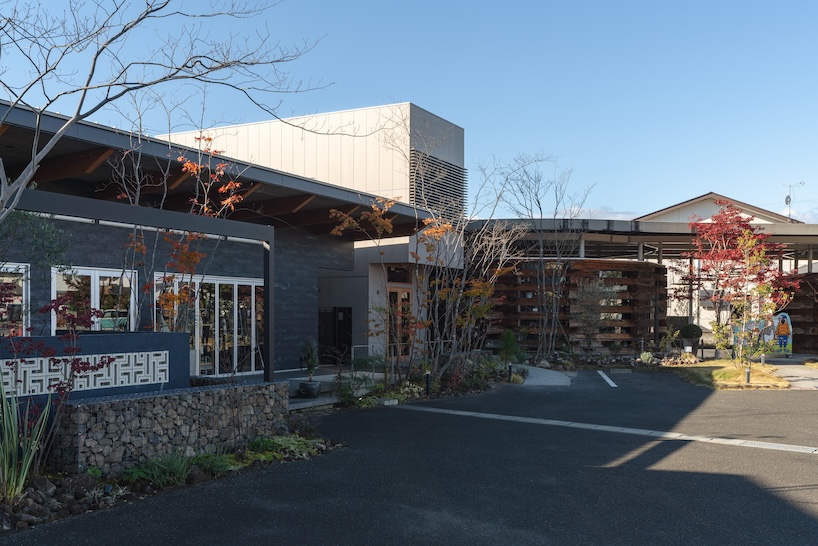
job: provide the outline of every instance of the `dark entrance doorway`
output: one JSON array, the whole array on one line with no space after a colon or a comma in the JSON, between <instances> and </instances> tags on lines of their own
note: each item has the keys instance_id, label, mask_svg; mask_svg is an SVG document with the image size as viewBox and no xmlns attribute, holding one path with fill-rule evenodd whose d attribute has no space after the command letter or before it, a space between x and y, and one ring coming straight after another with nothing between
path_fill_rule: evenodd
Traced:
<instances>
[{"instance_id":1,"label":"dark entrance doorway","mask_svg":"<svg viewBox=\"0 0 818 546\"><path fill-rule=\"evenodd\" d=\"M319 308L319 352L321 364L338 364L339 360L346 363L350 358L352 335L352 309L348 307Z\"/></svg>"}]
</instances>

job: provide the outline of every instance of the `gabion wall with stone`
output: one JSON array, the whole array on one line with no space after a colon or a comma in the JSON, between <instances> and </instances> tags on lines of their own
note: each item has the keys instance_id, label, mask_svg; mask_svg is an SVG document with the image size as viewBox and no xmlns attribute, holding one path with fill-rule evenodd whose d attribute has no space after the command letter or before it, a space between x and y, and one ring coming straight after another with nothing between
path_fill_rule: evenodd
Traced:
<instances>
[{"instance_id":1,"label":"gabion wall with stone","mask_svg":"<svg viewBox=\"0 0 818 546\"><path fill-rule=\"evenodd\" d=\"M219 385L175 390L171 392L80 400L66 405L56 437L50 461L55 469L75 474L97 466L105 475L120 476L125 469L136 466L144 461L177 452L190 456L238 447L258 437L267 437L285 431L288 411L288 382L240 385Z\"/></svg>"}]
</instances>

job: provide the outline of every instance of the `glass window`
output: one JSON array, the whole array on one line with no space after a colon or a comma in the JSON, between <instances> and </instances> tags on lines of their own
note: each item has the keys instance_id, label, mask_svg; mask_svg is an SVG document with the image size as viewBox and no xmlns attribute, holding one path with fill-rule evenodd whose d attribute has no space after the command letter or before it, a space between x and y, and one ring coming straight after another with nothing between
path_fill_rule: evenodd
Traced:
<instances>
[{"instance_id":1,"label":"glass window","mask_svg":"<svg viewBox=\"0 0 818 546\"><path fill-rule=\"evenodd\" d=\"M200 374L205 375L216 374L215 364L216 344L216 308L215 287L214 283L203 282L199 284L199 308L200 326L199 331L200 335L199 340L199 356Z\"/></svg>"},{"instance_id":2,"label":"glass window","mask_svg":"<svg viewBox=\"0 0 818 546\"><path fill-rule=\"evenodd\" d=\"M89 313L92 306L91 301L91 294L92 278L90 274L81 274L76 272L58 274L56 281L56 299L64 300L67 310L67 314L56 314L56 333L63 333L71 328L72 316L76 318ZM91 329L78 323L76 329L81 331Z\"/></svg>"},{"instance_id":3,"label":"glass window","mask_svg":"<svg viewBox=\"0 0 818 546\"><path fill-rule=\"evenodd\" d=\"M28 301L28 266L20 264L4 264L0 269L0 336L13 336L28 335L29 318Z\"/></svg>"},{"instance_id":4,"label":"glass window","mask_svg":"<svg viewBox=\"0 0 818 546\"><path fill-rule=\"evenodd\" d=\"M187 331L191 333L191 373L198 375L224 375L259 371L263 369L257 345L263 325L263 287L260 280L224 278L219 277L195 278L186 277L190 282L181 282L170 276L158 275L155 280L156 331Z\"/></svg>"},{"instance_id":5,"label":"glass window","mask_svg":"<svg viewBox=\"0 0 818 546\"><path fill-rule=\"evenodd\" d=\"M233 298L235 285L231 283L219 283L219 359L220 373L225 374L229 374L234 372L235 331L234 308Z\"/></svg>"},{"instance_id":6,"label":"glass window","mask_svg":"<svg viewBox=\"0 0 818 546\"><path fill-rule=\"evenodd\" d=\"M53 286L52 297L64 299L68 309L67 316L57 315L52 327L52 333L61 333L70 328L70 315L77 317L96 309L102 311L102 316L94 321L90 329L109 331L130 331L134 329L135 311L135 295L132 288L136 283L136 271L127 272L112 270L100 270L84 268L78 268L68 272L52 271ZM88 330L88 326L77 326L78 330Z\"/></svg>"},{"instance_id":7,"label":"glass window","mask_svg":"<svg viewBox=\"0 0 818 546\"><path fill-rule=\"evenodd\" d=\"M253 371L252 330L253 317L252 313L253 307L253 287L249 285L238 284L236 336L236 352L237 364L236 368L237 372L242 372Z\"/></svg>"},{"instance_id":8,"label":"glass window","mask_svg":"<svg viewBox=\"0 0 818 546\"><path fill-rule=\"evenodd\" d=\"M101 274L97 278L97 282L99 294L99 309L103 310L103 315L99 320L99 329L106 331L132 331L131 322L130 303L132 299L130 278L124 275L116 276Z\"/></svg>"}]
</instances>

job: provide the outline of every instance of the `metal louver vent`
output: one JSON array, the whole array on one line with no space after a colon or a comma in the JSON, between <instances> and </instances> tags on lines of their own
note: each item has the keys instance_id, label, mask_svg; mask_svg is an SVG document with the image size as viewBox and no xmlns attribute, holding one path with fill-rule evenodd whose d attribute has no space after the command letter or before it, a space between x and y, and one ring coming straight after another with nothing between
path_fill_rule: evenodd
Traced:
<instances>
[{"instance_id":1,"label":"metal louver vent","mask_svg":"<svg viewBox=\"0 0 818 546\"><path fill-rule=\"evenodd\" d=\"M412 149L410 153L410 203L434 211L448 217L458 217L463 215L465 210L465 195L467 172L464 168L459 167L430 155Z\"/></svg>"}]
</instances>

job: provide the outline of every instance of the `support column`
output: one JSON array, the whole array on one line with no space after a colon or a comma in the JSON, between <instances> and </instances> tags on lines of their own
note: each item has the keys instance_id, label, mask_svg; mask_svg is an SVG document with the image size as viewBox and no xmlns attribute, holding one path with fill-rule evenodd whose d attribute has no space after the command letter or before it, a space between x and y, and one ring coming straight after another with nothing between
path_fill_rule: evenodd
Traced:
<instances>
[{"instance_id":1,"label":"support column","mask_svg":"<svg viewBox=\"0 0 818 546\"><path fill-rule=\"evenodd\" d=\"M659 241L658 246L658 264L662 266L663 260L663 243Z\"/></svg>"},{"instance_id":2,"label":"support column","mask_svg":"<svg viewBox=\"0 0 818 546\"><path fill-rule=\"evenodd\" d=\"M814 253L812 248L810 247L808 251L808 266L807 273L813 273L813 265Z\"/></svg>"},{"instance_id":3,"label":"support column","mask_svg":"<svg viewBox=\"0 0 818 546\"><path fill-rule=\"evenodd\" d=\"M692 257L689 260L689 284L688 288L689 292L688 311L688 322L693 322L693 269L694 261Z\"/></svg>"},{"instance_id":4,"label":"support column","mask_svg":"<svg viewBox=\"0 0 818 546\"><path fill-rule=\"evenodd\" d=\"M585 242L584 237L580 236L579 245L579 258L585 258Z\"/></svg>"},{"instance_id":5,"label":"support column","mask_svg":"<svg viewBox=\"0 0 818 546\"><path fill-rule=\"evenodd\" d=\"M274 229L271 225L269 240L264 241L264 292L263 343L261 354L264 365L264 381L269 382L274 381L275 358L274 345L275 338L274 325L274 295L275 287L274 276L275 270Z\"/></svg>"},{"instance_id":6,"label":"support column","mask_svg":"<svg viewBox=\"0 0 818 546\"><path fill-rule=\"evenodd\" d=\"M644 262L644 243L639 241L638 246L638 261L642 262L643 260Z\"/></svg>"}]
</instances>

